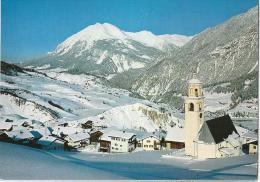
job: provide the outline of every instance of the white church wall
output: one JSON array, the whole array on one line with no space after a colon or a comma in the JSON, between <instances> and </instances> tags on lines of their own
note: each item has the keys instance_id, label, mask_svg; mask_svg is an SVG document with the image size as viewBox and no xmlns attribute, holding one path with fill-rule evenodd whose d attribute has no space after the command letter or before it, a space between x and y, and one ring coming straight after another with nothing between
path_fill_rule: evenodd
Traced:
<instances>
[{"instance_id":1,"label":"white church wall","mask_svg":"<svg viewBox=\"0 0 260 182\"><path fill-rule=\"evenodd\" d=\"M199 143L198 142L196 147L197 149L197 155L198 159L214 158L216 158L217 148L218 147L214 144Z\"/></svg>"}]
</instances>

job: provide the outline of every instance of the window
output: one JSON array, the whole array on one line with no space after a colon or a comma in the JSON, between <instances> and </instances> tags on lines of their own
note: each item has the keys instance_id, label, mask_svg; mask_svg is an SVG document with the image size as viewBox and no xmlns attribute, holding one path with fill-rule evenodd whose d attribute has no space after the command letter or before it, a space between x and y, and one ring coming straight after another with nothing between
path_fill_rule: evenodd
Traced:
<instances>
[{"instance_id":1,"label":"window","mask_svg":"<svg viewBox=\"0 0 260 182\"><path fill-rule=\"evenodd\" d=\"M148 145L144 145L145 148L149 146Z\"/></svg>"},{"instance_id":2,"label":"window","mask_svg":"<svg viewBox=\"0 0 260 182\"><path fill-rule=\"evenodd\" d=\"M147 140L147 143L150 143L150 140Z\"/></svg>"},{"instance_id":3,"label":"window","mask_svg":"<svg viewBox=\"0 0 260 182\"><path fill-rule=\"evenodd\" d=\"M253 146L254 149L256 149L256 146Z\"/></svg>"},{"instance_id":4,"label":"window","mask_svg":"<svg viewBox=\"0 0 260 182\"><path fill-rule=\"evenodd\" d=\"M122 145L119 146L122 147Z\"/></svg>"},{"instance_id":5,"label":"window","mask_svg":"<svg viewBox=\"0 0 260 182\"><path fill-rule=\"evenodd\" d=\"M149 145L150 148L153 148L153 145Z\"/></svg>"},{"instance_id":6,"label":"window","mask_svg":"<svg viewBox=\"0 0 260 182\"><path fill-rule=\"evenodd\" d=\"M114 149L114 147L111 148Z\"/></svg>"},{"instance_id":7,"label":"window","mask_svg":"<svg viewBox=\"0 0 260 182\"><path fill-rule=\"evenodd\" d=\"M115 142L115 146L118 146L117 142L116 144Z\"/></svg>"},{"instance_id":8,"label":"window","mask_svg":"<svg viewBox=\"0 0 260 182\"><path fill-rule=\"evenodd\" d=\"M191 103L189 105L189 111L194 111L194 105L195 104Z\"/></svg>"},{"instance_id":9,"label":"window","mask_svg":"<svg viewBox=\"0 0 260 182\"><path fill-rule=\"evenodd\" d=\"M195 96L198 97L198 89L195 89Z\"/></svg>"},{"instance_id":10,"label":"window","mask_svg":"<svg viewBox=\"0 0 260 182\"><path fill-rule=\"evenodd\" d=\"M200 113L200 118L202 118L202 113Z\"/></svg>"}]
</instances>

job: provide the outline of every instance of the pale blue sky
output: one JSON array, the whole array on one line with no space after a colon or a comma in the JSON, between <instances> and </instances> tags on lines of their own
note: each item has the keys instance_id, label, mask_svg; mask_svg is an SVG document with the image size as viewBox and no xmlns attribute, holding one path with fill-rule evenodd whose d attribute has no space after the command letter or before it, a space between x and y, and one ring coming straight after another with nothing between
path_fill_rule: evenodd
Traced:
<instances>
[{"instance_id":1,"label":"pale blue sky","mask_svg":"<svg viewBox=\"0 0 260 182\"><path fill-rule=\"evenodd\" d=\"M258 0L2 0L2 59L12 61L19 61L41 56L54 49L61 42L71 35L92 24L108 22L126 31L134 31L148 30L156 34L175 34L194 35L204 30L205 28L214 26L223 22L233 16L240 14L257 5Z\"/></svg>"}]
</instances>

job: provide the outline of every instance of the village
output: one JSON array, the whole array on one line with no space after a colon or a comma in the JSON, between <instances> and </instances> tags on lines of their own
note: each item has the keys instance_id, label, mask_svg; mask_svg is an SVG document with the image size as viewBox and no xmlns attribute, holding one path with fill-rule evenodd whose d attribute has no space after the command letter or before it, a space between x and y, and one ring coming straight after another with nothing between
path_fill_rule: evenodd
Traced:
<instances>
[{"instance_id":1,"label":"village","mask_svg":"<svg viewBox=\"0 0 260 182\"><path fill-rule=\"evenodd\" d=\"M95 121L84 119L78 121L68 122L56 122L52 121L48 122L42 122L35 120L31 120L24 118L18 118L14 116L6 117L1 117L0 126L0 141L5 142L24 145L45 150L55 150L80 151L106 153L128 153L142 151L169 150L168 157L187 156L197 159L219 158L237 156L248 154L257 154L258 140L257 133L233 124L232 120L228 115L204 121L204 100L202 83L197 78L195 73L189 82L187 95L185 98L185 125L172 123L169 130L167 132L159 130L152 132L139 132L127 129L119 129L112 127L108 127L105 125L98 125ZM185 156L183 152L185 149Z\"/></svg>"}]
</instances>

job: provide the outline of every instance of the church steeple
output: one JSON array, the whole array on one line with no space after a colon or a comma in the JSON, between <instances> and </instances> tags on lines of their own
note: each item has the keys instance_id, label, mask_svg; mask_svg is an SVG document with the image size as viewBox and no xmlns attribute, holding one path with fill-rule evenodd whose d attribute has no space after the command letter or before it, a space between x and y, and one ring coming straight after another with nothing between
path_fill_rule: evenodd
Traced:
<instances>
[{"instance_id":1,"label":"church steeple","mask_svg":"<svg viewBox=\"0 0 260 182\"><path fill-rule=\"evenodd\" d=\"M188 85L188 91L187 96L185 99L185 151L186 155L196 156L195 155L194 141L197 136L199 130L204 121L204 104L203 87L202 83L197 77L196 73L193 73L193 76L191 80L189 80Z\"/></svg>"}]
</instances>

